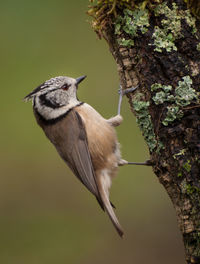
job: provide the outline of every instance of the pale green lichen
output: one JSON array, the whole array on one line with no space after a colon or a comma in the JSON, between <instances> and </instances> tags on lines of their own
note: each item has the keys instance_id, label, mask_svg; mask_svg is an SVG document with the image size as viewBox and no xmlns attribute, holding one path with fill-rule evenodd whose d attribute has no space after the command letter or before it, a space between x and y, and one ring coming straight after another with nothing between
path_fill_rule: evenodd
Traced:
<instances>
[{"instance_id":1,"label":"pale green lichen","mask_svg":"<svg viewBox=\"0 0 200 264\"><path fill-rule=\"evenodd\" d=\"M164 103L164 102L168 103L167 110L165 118L162 122L163 125L167 126L171 123L177 119L181 119L183 116L183 112L182 108L188 105L193 101L197 102L198 96L197 92L191 87L192 83L192 79L188 76L184 76L182 81L178 81L178 85L175 89L174 93L172 93L172 86L170 85L164 85L157 83L151 85L151 91L156 93L152 98L152 99L156 105L159 105Z\"/></svg>"},{"instance_id":2,"label":"pale green lichen","mask_svg":"<svg viewBox=\"0 0 200 264\"><path fill-rule=\"evenodd\" d=\"M192 33L196 33L197 31L195 23L196 23L196 19L192 16L191 15L189 10L178 10L178 5L177 7L176 3L172 3L172 9L171 9L167 6L167 2L160 3L154 10L155 17L156 16L164 15L166 17L161 20L161 23L162 27L155 26L153 35L154 43L148 45L153 45L155 46L154 50L161 53L164 48L167 52L177 51L177 48L175 44L175 40L179 39L183 36L181 32L182 21L184 18L186 22L192 29Z\"/></svg>"},{"instance_id":3,"label":"pale green lichen","mask_svg":"<svg viewBox=\"0 0 200 264\"><path fill-rule=\"evenodd\" d=\"M152 98L156 105L164 103L167 99L167 94L164 93L166 92L161 91L159 92L157 92L156 95Z\"/></svg>"},{"instance_id":4,"label":"pale green lichen","mask_svg":"<svg viewBox=\"0 0 200 264\"><path fill-rule=\"evenodd\" d=\"M149 113L149 107L150 103L145 101L140 98L142 98L142 94L140 93L138 93L134 99L133 103L133 107L136 114L136 121L138 124L141 130L151 152L156 148L157 152L158 152L164 147L162 143L157 141L154 131L153 125L151 119L151 117Z\"/></svg>"},{"instance_id":5,"label":"pale green lichen","mask_svg":"<svg viewBox=\"0 0 200 264\"><path fill-rule=\"evenodd\" d=\"M161 88L166 92L168 92L172 90L172 86L170 85L163 85L158 83L154 83L156 84L151 85L151 91L155 91Z\"/></svg>"},{"instance_id":6,"label":"pale green lichen","mask_svg":"<svg viewBox=\"0 0 200 264\"><path fill-rule=\"evenodd\" d=\"M147 10L145 9L143 10L139 8L134 9L136 10L123 9L123 16L118 16L116 20L115 21L115 34L119 36L117 40L120 45L129 47L134 45L134 41L133 38L137 36L138 36L139 32L143 34L144 34L148 31L149 23L149 14ZM125 32L127 34L127 38L121 37L122 33L124 35Z\"/></svg>"},{"instance_id":7,"label":"pale green lichen","mask_svg":"<svg viewBox=\"0 0 200 264\"><path fill-rule=\"evenodd\" d=\"M174 120L179 119L183 116L182 110L181 112L178 106L171 105L173 106L168 106L167 109L166 117L165 118L162 122L163 125L168 126L168 124L173 122Z\"/></svg>"},{"instance_id":8,"label":"pale green lichen","mask_svg":"<svg viewBox=\"0 0 200 264\"><path fill-rule=\"evenodd\" d=\"M184 76L183 79L183 81L179 81L178 83L178 87L175 90L175 95L176 104L183 107L188 105L191 104L191 101L194 100L198 99L198 96L196 92L192 87L191 89L192 82L192 78L191 80L190 76Z\"/></svg>"},{"instance_id":9,"label":"pale green lichen","mask_svg":"<svg viewBox=\"0 0 200 264\"><path fill-rule=\"evenodd\" d=\"M162 49L166 49L166 51L171 52L172 50L177 51L177 48L174 43L174 39L172 33L166 34L163 29L161 29L157 26L155 26L153 35L154 41L153 45L155 46L154 50L158 52L162 52ZM153 44L148 44L151 45Z\"/></svg>"},{"instance_id":10,"label":"pale green lichen","mask_svg":"<svg viewBox=\"0 0 200 264\"><path fill-rule=\"evenodd\" d=\"M197 46L197 50L200 51L200 43L198 43Z\"/></svg>"},{"instance_id":11,"label":"pale green lichen","mask_svg":"<svg viewBox=\"0 0 200 264\"><path fill-rule=\"evenodd\" d=\"M186 189L187 183L185 177L180 184L181 189L183 193L186 193L187 187Z\"/></svg>"},{"instance_id":12,"label":"pale green lichen","mask_svg":"<svg viewBox=\"0 0 200 264\"><path fill-rule=\"evenodd\" d=\"M189 10L185 10L184 12L183 10L181 11L182 17L183 19L184 17L187 23L192 29L192 33L195 34L197 32L196 23L196 18L193 16L191 14Z\"/></svg>"},{"instance_id":13,"label":"pale green lichen","mask_svg":"<svg viewBox=\"0 0 200 264\"><path fill-rule=\"evenodd\" d=\"M156 16L163 15L165 15L166 18L162 19L161 21L164 31L170 32L173 36L174 39L182 37L181 30L181 17L178 11L178 7L175 2L172 5L172 9L171 9L168 7L166 2L163 2L163 3L159 5L155 8L154 12Z\"/></svg>"},{"instance_id":14,"label":"pale green lichen","mask_svg":"<svg viewBox=\"0 0 200 264\"><path fill-rule=\"evenodd\" d=\"M184 148L182 149L177 153L173 155L173 158L176 159L180 156L184 156L186 152L186 149Z\"/></svg>"},{"instance_id":15,"label":"pale green lichen","mask_svg":"<svg viewBox=\"0 0 200 264\"><path fill-rule=\"evenodd\" d=\"M120 38L119 40L118 38L118 44L120 44L122 46L129 47L134 46L134 41L131 39Z\"/></svg>"},{"instance_id":16,"label":"pale green lichen","mask_svg":"<svg viewBox=\"0 0 200 264\"><path fill-rule=\"evenodd\" d=\"M169 91L173 88L170 86L164 86L166 85L159 87L163 89L163 91L160 91L155 94L156 95L152 97L152 98L156 105L163 104L161 103L168 102L173 102L174 100L174 96L169 93L168 91ZM153 90L155 89L151 87L151 90Z\"/></svg>"}]
</instances>

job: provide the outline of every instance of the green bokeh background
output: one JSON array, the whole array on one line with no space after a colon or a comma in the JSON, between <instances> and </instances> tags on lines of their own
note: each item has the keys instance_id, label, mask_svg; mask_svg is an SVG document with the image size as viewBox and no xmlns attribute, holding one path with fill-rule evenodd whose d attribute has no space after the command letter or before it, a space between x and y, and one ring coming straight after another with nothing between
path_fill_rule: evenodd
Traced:
<instances>
[{"instance_id":1,"label":"green bokeh background","mask_svg":"<svg viewBox=\"0 0 200 264\"><path fill-rule=\"evenodd\" d=\"M184 263L184 257L182 241L177 226L175 214L170 201L165 191L158 181L151 168L127 166L120 169L118 177L114 180L111 191L111 199L117 208L116 212L125 231L125 236L123 240L118 237L107 216L100 209L96 201L92 196L71 173L37 125L33 117L31 103L23 103L22 98L38 85L49 78L61 75L76 77L86 74L87 78L80 86L78 93L81 100L86 101L93 106L104 116L108 118L116 113L118 96L117 92L119 81L115 63L104 40L98 40L89 23L89 18L86 14L88 4L88 0L44 0L40 1L20 0L2 0L0 11L1 53L1 94L0 115L1 119L0 184L0 263L7 264L49 264L53 263L88 264L96 263L115 264L125 263L150 264L180 264ZM148 159L148 150L125 99L122 106L122 113L124 121L117 131L122 147L123 157L131 161L143 161Z\"/></svg>"}]
</instances>

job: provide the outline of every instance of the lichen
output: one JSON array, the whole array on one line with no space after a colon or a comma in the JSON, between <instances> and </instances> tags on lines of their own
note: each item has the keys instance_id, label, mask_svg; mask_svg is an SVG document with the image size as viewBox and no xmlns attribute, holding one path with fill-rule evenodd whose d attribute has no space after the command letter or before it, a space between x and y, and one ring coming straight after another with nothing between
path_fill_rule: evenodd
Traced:
<instances>
[{"instance_id":1,"label":"lichen","mask_svg":"<svg viewBox=\"0 0 200 264\"><path fill-rule=\"evenodd\" d=\"M142 10L141 8L136 8L135 10L125 9L123 11L123 16L118 16L115 21L114 26L115 24L115 33L118 37L117 39L119 44L123 46L127 46L129 47L134 45L134 37L138 36L139 33L145 34L147 32L149 25L149 14L147 10L146 9ZM126 35L126 38L122 37L122 36Z\"/></svg>"},{"instance_id":2,"label":"lichen","mask_svg":"<svg viewBox=\"0 0 200 264\"><path fill-rule=\"evenodd\" d=\"M158 84L158 87L160 88L156 88L157 89L161 88L164 91L160 91L155 94L156 95L152 97L152 98L156 105L163 104L161 103L167 102L174 101L174 96L169 93L169 92L172 88L172 86L167 86ZM155 91L156 84L155 84L151 86L151 91Z\"/></svg>"},{"instance_id":3,"label":"lichen","mask_svg":"<svg viewBox=\"0 0 200 264\"><path fill-rule=\"evenodd\" d=\"M194 102L198 103L198 95L196 91L191 87L192 83L192 79L188 76L184 76L182 81L179 81L177 86L174 90L174 93L171 85L164 85L157 83L151 85L151 90L153 93L156 92L154 96L152 96L152 99L156 105L159 105L164 103L164 102L168 104L167 109L167 111L164 119L162 122L163 125L166 126L173 122L177 119L181 119L183 116L183 108Z\"/></svg>"},{"instance_id":4,"label":"lichen","mask_svg":"<svg viewBox=\"0 0 200 264\"><path fill-rule=\"evenodd\" d=\"M186 106L190 104L192 100L194 100L198 99L198 97L196 92L192 87L191 89L192 82L192 78L191 80L190 76L184 76L183 79L183 81L179 81L178 83L178 87L175 90L176 98L175 96L176 102L176 104L180 106Z\"/></svg>"},{"instance_id":5,"label":"lichen","mask_svg":"<svg viewBox=\"0 0 200 264\"><path fill-rule=\"evenodd\" d=\"M118 44L122 46L130 48L132 46L134 46L134 41L131 39L119 38L118 40Z\"/></svg>"},{"instance_id":6,"label":"lichen","mask_svg":"<svg viewBox=\"0 0 200 264\"><path fill-rule=\"evenodd\" d=\"M162 122L163 125L166 126L167 126L175 120L178 119L180 119L183 115L182 110L181 112L178 106L171 105L173 106L168 106L167 109L166 117L165 118Z\"/></svg>"},{"instance_id":7,"label":"lichen","mask_svg":"<svg viewBox=\"0 0 200 264\"><path fill-rule=\"evenodd\" d=\"M179 39L183 36L181 32L182 20L184 19L187 24L192 28L192 32L194 35L197 31L196 26L196 19L192 16L191 15L189 10L178 10L178 5L177 7L176 3L172 3L172 9L171 9L167 6L167 2L163 2L163 3L157 5L157 6L154 10L155 17L156 16L164 16L166 17L161 20L161 28L157 26L155 26L153 35L152 36L154 40L153 44L151 43L148 45L153 45L155 46L154 50L158 52L162 52L164 48L167 52L177 51L177 48L175 44L175 40Z\"/></svg>"},{"instance_id":8,"label":"lichen","mask_svg":"<svg viewBox=\"0 0 200 264\"><path fill-rule=\"evenodd\" d=\"M197 50L200 51L200 43L198 43L197 46Z\"/></svg>"},{"instance_id":9,"label":"lichen","mask_svg":"<svg viewBox=\"0 0 200 264\"><path fill-rule=\"evenodd\" d=\"M196 25L196 21L195 17L192 16L189 10L185 10L184 12L183 10L181 11L182 17L183 18L185 18L186 22L192 29L192 33L195 34L197 31Z\"/></svg>"},{"instance_id":10,"label":"lichen","mask_svg":"<svg viewBox=\"0 0 200 264\"><path fill-rule=\"evenodd\" d=\"M181 149L177 154L176 152L173 156L174 159L176 159L181 156L185 155L186 151L186 149L185 148Z\"/></svg>"},{"instance_id":11,"label":"lichen","mask_svg":"<svg viewBox=\"0 0 200 264\"><path fill-rule=\"evenodd\" d=\"M181 30L181 17L178 11L178 5L177 7L176 3L172 3L172 9L171 9L167 6L167 2L163 2L163 3L157 6L154 11L156 17L157 16L163 15L166 17L160 21L162 25L164 30L167 31L171 32L171 33L175 39L176 38L182 37Z\"/></svg>"},{"instance_id":12,"label":"lichen","mask_svg":"<svg viewBox=\"0 0 200 264\"><path fill-rule=\"evenodd\" d=\"M173 35L171 33L167 34L161 29L157 26L155 26L153 35L151 36L154 38L154 42L153 45L155 46L154 50L158 52L162 52L162 49L166 49L166 51L171 52L172 50L177 51L177 47L175 45L173 41L174 41ZM148 44L151 45L153 44Z\"/></svg>"},{"instance_id":13,"label":"lichen","mask_svg":"<svg viewBox=\"0 0 200 264\"><path fill-rule=\"evenodd\" d=\"M92 26L93 28L99 36L100 38L103 34L102 33L107 24L113 24L117 18L117 17L121 16L122 12L126 9L130 11L130 12L135 10L136 12L134 15L138 15L140 16L136 18L138 25L141 25L142 32L146 28L143 28L143 22L142 20L146 18L140 15L142 14L137 14L136 10L145 10L146 7L150 7L155 4L155 0L89 0L91 4L89 6L88 14L93 17ZM156 0L156 4L162 1L164 0Z\"/></svg>"},{"instance_id":14,"label":"lichen","mask_svg":"<svg viewBox=\"0 0 200 264\"><path fill-rule=\"evenodd\" d=\"M150 103L146 101L142 100L142 94L140 93L138 93L135 97L133 101L133 107L136 114L136 121L139 126L148 145L150 152L152 152L156 147L156 149L158 153L163 147L164 149L163 143L157 140L155 135L153 126L149 112L149 107Z\"/></svg>"}]
</instances>

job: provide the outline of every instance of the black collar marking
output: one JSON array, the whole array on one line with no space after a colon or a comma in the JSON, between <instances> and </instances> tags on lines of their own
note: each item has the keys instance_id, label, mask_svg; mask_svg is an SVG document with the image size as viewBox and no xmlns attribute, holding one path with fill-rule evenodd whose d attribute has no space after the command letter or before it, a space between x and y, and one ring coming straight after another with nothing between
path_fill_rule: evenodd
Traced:
<instances>
[{"instance_id":1,"label":"black collar marking","mask_svg":"<svg viewBox=\"0 0 200 264\"><path fill-rule=\"evenodd\" d=\"M43 124L47 125L51 125L55 124L59 121L60 121L65 117L66 117L67 114L76 107L80 106L84 104L84 102L80 102L80 103L73 107L69 109L64 113L56 118L49 119L45 119L38 111L35 107L34 110L39 117L40 119L43 123Z\"/></svg>"},{"instance_id":2,"label":"black collar marking","mask_svg":"<svg viewBox=\"0 0 200 264\"><path fill-rule=\"evenodd\" d=\"M39 98L41 104L51 108L54 109L58 108L64 105L60 105L55 102L52 102L46 98L46 95L47 93L40 95Z\"/></svg>"}]
</instances>

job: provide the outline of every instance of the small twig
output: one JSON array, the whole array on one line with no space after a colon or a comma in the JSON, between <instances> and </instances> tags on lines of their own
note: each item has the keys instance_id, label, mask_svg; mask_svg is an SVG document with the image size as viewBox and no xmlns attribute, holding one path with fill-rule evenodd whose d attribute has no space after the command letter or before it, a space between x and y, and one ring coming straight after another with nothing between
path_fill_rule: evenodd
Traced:
<instances>
[{"instance_id":1,"label":"small twig","mask_svg":"<svg viewBox=\"0 0 200 264\"><path fill-rule=\"evenodd\" d=\"M183 110L189 110L195 108L199 108L200 106L200 105L196 105L194 106L183 108Z\"/></svg>"}]
</instances>

